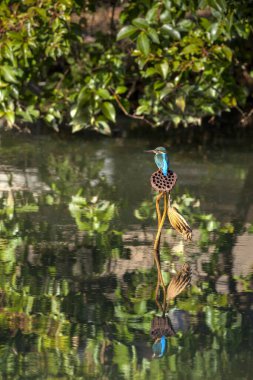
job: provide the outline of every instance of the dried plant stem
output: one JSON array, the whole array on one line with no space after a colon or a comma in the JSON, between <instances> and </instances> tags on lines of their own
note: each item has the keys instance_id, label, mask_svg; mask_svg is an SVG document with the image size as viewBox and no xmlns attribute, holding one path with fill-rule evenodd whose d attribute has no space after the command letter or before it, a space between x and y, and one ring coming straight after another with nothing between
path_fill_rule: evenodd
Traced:
<instances>
[{"instance_id":1,"label":"dried plant stem","mask_svg":"<svg viewBox=\"0 0 253 380\"><path fill-rule=\"evenodd\" d=\"M166 192L160 192L156 198L156 208L158 224L157 234L155 239L154 246L153 254L157 269L157 282L155 292L155 300L158 307L162 312L164 316L169 305L170 300L174 299L178 295L188 286L191 280L191 272L189 264L185 264L175 277L173 276L169 284L165 286L161 270L160 259L159 254L161 233L165 220L168 211L169 221L174 228L183 235L187 234L188 240L191 236L191 230L188 224L175 208L170 206L171 201L170 198L170 194ZM164 201L164 205L162 216L161 214L159 202L163 196ZM161 285L163 292L162 302L159 301L159 291Z\"/></svg>"},{"instance_id":2,"label":"dried plant stem","mask_svg":"<svg viewBox=\"0 0 253 380\"><path fill-rule=\"evenodd\" d=\"M161 268L158 256L159 254L159 252L154 250L154 252L153 252L158 274L157 281L155 296L155 300L158 306L161 310L164 314L165 313L166 307L166 287L164 283L163 277L161 272ZM159 293L159 286L161 286L163 291L163 305L162 307L158 299Z\"/></svg>"},{"instance_id":3,"label":"dried plant stem","mask_svg":"<svg viewBox=\"0 0 253 380\"><path fill-rule=\"evenodd\" d=\"M159 250L160 240L161 233L165 220L167 212L167 195L166 193L162 193L164 198L164 208L162 217L160 222L158 228L155 240L154 246L154 250L157 251ZM159 203L158 206L159 208ZM160 210L159 211L160 213Z\"/></svg>"},{"instance_id":4,"label":"dried plant stem","mask_svg":"<svg viewBox=\"0 0 253 380\"><path fill-rule=\"evenodd\" d=\"M159 297L159 293L160 281L159 276L158 274L156 287L155 294L155 301L158 307L162 312L163 310L163 309L158 299Z\"/></svg>"},{"instance_id":5,"label":"dried plant stem","mask_svg":"<svg viewBox=\"0 0 253 380\"><path fill-rule=\"evenodd\" d=\"M161 194L160 192L156 198L156 208L158 223L158 229L161 222L161 214L159 204L160 200L163 195L162 191Z\"/></svg>"},{"instance_id":6,"label":"dried plant stem","mask_svg":"<svg viewBox=\"0 0 253 380\"><path fill-rule=\"evenodd\" d=\"M159 252L160 242L161 232L165 221L167 210L168 205L167 198L167 194L165 193L160 193L157 197L156 202L156 206L158 222L158 228L155 240L153 253L155 261L157 268L158 275L156 291L156 302L159 307L164 312L165 312L166 306L166 289L161 271L159 256ZM158 300L158 294L159 286L160 284L163 290L163 305L162 308ZM164 207L162 217L161 216L160 208L159 206L159 202L162 197L163 195L164 201Z\"/></svg>"}]
</instances>

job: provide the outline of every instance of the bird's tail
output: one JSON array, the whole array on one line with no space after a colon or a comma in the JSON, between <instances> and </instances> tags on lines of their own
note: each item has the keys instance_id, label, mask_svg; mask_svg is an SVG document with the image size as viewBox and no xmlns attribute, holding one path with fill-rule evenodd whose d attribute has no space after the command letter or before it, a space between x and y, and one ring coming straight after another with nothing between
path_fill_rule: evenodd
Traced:
<instances>
[{"instance_id":1,"label":"bird's tail","mask_svg":"<svg viewBox=\"0 0 253 380\"><path fill-rule=\"evenodd\" d=\"M167 291L167 299L168 301L173 299L178 296L181 292L185 290L186 287L190 284L191 278L191 269L189 264L185 263L182 268L177 274L177 275L173 277L168 286Z\"/></svg>"}]
</instances>

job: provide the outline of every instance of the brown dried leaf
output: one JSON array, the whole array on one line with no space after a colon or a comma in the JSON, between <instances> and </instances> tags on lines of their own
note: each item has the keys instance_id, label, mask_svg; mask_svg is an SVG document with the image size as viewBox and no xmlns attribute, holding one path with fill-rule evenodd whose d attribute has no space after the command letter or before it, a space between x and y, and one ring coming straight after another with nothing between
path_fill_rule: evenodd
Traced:
<instances>
[{"instance_id":1,"label":"brown dried leaf","mask_svg":"<svg viewBox=\"0 0 253 380\"><path fill-rule=\"evenodd\" d=\"M190 284L191 278L191 270L190 266L187 262L182 268L177 274L177 275L173 277L168 286L167 291L167 299L168 301L173 299L177 296L183 291L184 291L186 287Z\"/></svg>"},{"instance_id":2,"label":"brown dried leaf","mask_svg":"<svg viewBox=\"0 0 253 380\"><path fill-rule=\"evenodd\" d=\"M192 240L192 230L189 225L184 218L178 211L175 207L170 207L169 205L168 210L168 218L172 227L178 232L182 235L185 240Z\"/></svg>"}]
</instances>

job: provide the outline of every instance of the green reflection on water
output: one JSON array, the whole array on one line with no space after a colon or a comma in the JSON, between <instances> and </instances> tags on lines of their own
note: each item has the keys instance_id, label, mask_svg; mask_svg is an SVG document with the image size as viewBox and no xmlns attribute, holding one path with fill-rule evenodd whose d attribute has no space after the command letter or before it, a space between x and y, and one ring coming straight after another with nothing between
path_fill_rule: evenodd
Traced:
<instances>
[{"instance_id":1,"label":"green reflection on water","mask_svg":"<svg viewBox=\"0 0 253 380\"><path fill-rule=\"evenodd\" d=\"M188 158L181 153L174 152L172 159L180 180L173 200L194 227L194 242L185 243L169 229L163 237L161 255L162 269L169 279L175 268L186 261L190 262L193 269L192 287L171 305L174 326L184 327L189 321L191 325L168 340L168 353L159 360L152 360L150 329L152 318L158 313L155 298L156 272L153 263L151 247L155 232L154 209L149 183L152 164L142 152L148 143L136 141L63 142L44 138L33 141L23 137L16 141L10 138L1 147L0 205L0 360L1 378L27 379L31 378L106 379L122 378L129 379L250 379L252 366L252 270L247 265L253 261L244 251L251 243L250 209L252 196L251 153L244 154L232 149L222 167L218 159L203 161L202 155L196 154ZM245 246L240 245L243 237ZM236 260L241 253L241 261Z\"/></svg>"}]
</instances>

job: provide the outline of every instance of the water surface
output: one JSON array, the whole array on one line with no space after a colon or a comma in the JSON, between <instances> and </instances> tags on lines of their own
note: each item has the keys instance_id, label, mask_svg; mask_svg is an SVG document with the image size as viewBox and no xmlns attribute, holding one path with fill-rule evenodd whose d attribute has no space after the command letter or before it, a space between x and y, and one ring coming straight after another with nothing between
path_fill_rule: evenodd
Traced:
<instances>
[{"instance_id":1,"label":"water surface","mask_svg":"<svg viewBox=\"0 0 253 380\"><path fill-rule=\"evenodd\" d=\"M253 151L235 144L223 149L187 149L176 147L170 149L171 166L178 176L178 181L171 197L193 228L193 242L186 242L166 225L161 242L161 266L166 282L187 261L192 267L192 285L170 305L170 315L177 334L168 340L167 354L159 359L152 359L151 319L160 314L154 299L157 275L152 254L152 245L156 230L154 198L149 179L155 168L151 154L147 155L142 151L162 143L140 139L61 140L54 137L37 137L2 134L0 152L0 370L2 379L179 379L250 379L253 368L253 273Z\"/></svg>"}]
</instances>

